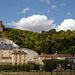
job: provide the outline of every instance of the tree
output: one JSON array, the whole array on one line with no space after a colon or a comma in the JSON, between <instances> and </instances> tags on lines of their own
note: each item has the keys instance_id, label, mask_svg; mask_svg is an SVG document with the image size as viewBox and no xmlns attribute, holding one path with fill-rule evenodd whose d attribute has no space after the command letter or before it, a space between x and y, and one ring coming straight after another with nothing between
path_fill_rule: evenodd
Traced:
<instances>
[{"instance_id":1,"label":"tree","mask_svg":"<svg viewBox=\"0 0 75 75\"><path fill-rule=\"evenodd\" d=\"M37 64L33 62L29 62L28 65L29 65L33 68L31 69L38 71L36 70L40 70L40 64Z\"/></svg>"},{"instance_id":2,"label":"tree","mask_svg":"<svg viewBox=\"0 0 75 75\"><path fill-rule=\"evenodd\" d=\"M59 59L57 60L58 64L61 64L62 68L66 70L67 69L68 61L69 60L64 59L66 60L61 60Z\"/></svg>"},{"instance_id":3,"label":"tree","mask_svg":"<svg viewBox=\"0 0 75 75\"><path fill-rule=\"evenodd\" d=\"M51 75L52 75L52 72L55 68L56 70L57 64L57 60L55 59L48 59L50 60L45 59L44 61L43 59L44 66L43 66L45 71L49 72L47 71L51 72Z\"/></svg>"}]
</instances>

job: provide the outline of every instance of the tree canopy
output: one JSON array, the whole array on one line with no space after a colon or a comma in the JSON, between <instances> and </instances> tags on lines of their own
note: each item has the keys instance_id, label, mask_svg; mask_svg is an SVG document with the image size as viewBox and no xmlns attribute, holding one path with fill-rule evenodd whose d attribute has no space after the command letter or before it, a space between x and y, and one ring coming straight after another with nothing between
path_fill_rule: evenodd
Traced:
<instances>
[{"instance_id":1,"label":"tree canopy","mask_svg":"<svg viewBox=\"0 0 75 75\"><path fill-rule=\"evenodd\" d=\"M63 31L63 30L56 32L56 30L54 29L47 31L42 31L42 33L40 33L28 31L17 29L9 28L5 28L5 31L0 32L0 37L4 37L14 41L16 44L20 45L20 47L25 48L23 47L27 48L32 49L36 51L40 54L41 52L49 54L50 53L55 53L55 51L58 51L58 53L67 53L74 54L75 52L75 40L74 42L75 38L75 31L69 31L71 30Z\"/></svg>"}]
</instances>

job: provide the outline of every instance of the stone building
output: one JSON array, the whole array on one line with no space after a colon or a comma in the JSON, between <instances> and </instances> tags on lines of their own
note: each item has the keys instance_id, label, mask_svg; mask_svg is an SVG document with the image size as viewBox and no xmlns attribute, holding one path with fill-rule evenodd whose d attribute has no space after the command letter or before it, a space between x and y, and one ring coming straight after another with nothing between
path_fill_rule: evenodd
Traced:
<instances>
[{"instance_id":1,"label":"stone building","mask_svg":"<svg viewBox=\"0 0 75 75\"><path fill-rule=\"evenodd\" d=\"M22 64L27 63L27 53L26 53L22 50L16 50L18 51L13 51L12 56L12 63L15 64L15 63L18 64Z\"/></svg>"},{"instance_id":2,"label":"stone building","mask_svg":"<svg viewBox=\"0 0 75 75\"><path fill-rule=\"evenodd\" d=\"M0 22L0 31L4 31L5 30L5 26L3 25L1 19Z\"/></svg>"},{"instance_id":3,"label":"stone building","mask_svg":"<svg viewBox=\"0 0 75 75\"><path fill-rule=\"evenodd\" d=\"M7 44L3 42L1 42L0 45L0 64L16 64L14 63L19 64L27 63L27 53L26 53L21 49L18 48L14 49L12 44Z\"/></svg>"},{"instance_id":4,"label":"stone building","mask_svg":"<svg viewBox=\"0 0 75 75\"><path fill-rule=\"evenodd\" d=\"M37 57L38 59L39 55L37 52L30 49L24 48L22 48L18 45L13 42L13 41L6 38L0 38L0 64L4 64L8 63L12 64L11 63L13 64L17 62L18 65L20 63L24 64L22 63L33 62L34 61L33 58L36 57Z\"/></svg>"},{"instance_id":5,"label":"stone building","mask_svg":"<svg viewBox=\"0 0 75 75\"><path fill-rule=\"evenodd\" d=\"M42 60L47 59L59 59L63 60L67 58L71 58L73 56L69 54L60 54L56 53L52 54L48 54L44 53L46 54L41 53L41 55L39 55L39 57L34 61L38 61L40 64L44 65L43 64Z\"/></svg>"}]
</instances>

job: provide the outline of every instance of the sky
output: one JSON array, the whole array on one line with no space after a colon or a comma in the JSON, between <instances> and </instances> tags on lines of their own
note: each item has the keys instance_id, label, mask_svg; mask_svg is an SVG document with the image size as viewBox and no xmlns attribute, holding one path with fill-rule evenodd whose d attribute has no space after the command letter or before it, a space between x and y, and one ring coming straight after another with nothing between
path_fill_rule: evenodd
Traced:
<instances>
[{"instance_id":1,"label":"sky","mask_svg":"<svg viewBox=\"0 0 75 75\"><path fill-rule=\"evenodd\" d=\"M0 20L2 20L4 25L7 27L20 29L22 30L26 30L36 32L40 32L44 30L44 31L48 31L52 29L56 29L56 31L65 30L63 31L71 30L71 31L75 30L75 0L0 0Z\"/></svg>"}]
</instances>

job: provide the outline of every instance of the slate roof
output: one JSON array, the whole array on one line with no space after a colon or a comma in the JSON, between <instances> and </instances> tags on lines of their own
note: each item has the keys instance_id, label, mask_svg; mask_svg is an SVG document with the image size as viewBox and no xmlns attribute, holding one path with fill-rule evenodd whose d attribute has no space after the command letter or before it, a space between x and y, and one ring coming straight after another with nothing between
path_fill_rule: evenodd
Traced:
<instances>
[{"instance_id":1,"label":"slate roof","mask_svg":"<svg viewBox=\"0 0 75 75\"><path fill-rule=\"evenodd\" d=\"M1 51L3 47L3 50L9 50L9 46L11 51L12 49L13 51L13 45L12 44L8 44L4 45L5 44L0 44L0 49Z\"/></svg>"},{"instance_id":2,"label":"slate roof","mask_svg":"<svg viewBox=\"0 0 75 75\"><path fill-rule=\"evenodd\" d=\"M12 54L28 54L25 52L20 50L18 51L15 50Z\"/></svg>"}]
</instances>

